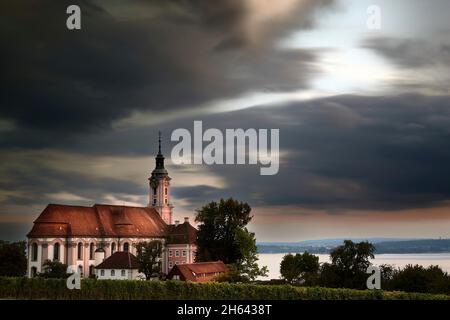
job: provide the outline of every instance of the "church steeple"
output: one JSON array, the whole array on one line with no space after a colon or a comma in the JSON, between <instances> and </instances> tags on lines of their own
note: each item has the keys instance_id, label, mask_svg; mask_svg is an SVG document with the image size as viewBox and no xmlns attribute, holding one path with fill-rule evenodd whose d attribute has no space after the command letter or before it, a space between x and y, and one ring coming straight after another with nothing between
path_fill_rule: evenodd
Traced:
<instances>
[{"instance_id":1,"label":"church steeple","mask_svg":"<svg viewBox=\"0 0 450 320\"><path fill-rule=\"evenodd\" d=\"M156 159L156 165L155 169L152 173L152 175L155 174L167 174L167 171L164 166L164 156L162 155L161 148L161 132L159 132L158 147L158 153L155 159Z\"/></svg>"},{"instance_id":2,"label":"church steeple","mask_svg":"<svg viewBox=\"0 0 450 320\"><path fill-rule=\"evenodd\" d=\"M164 165L164 157L161 151L161 132L159 132L158 145L158 153L155 159L156 163L155 169L153 170L149 179L150 192L149 193L149 205L157 210L161 216L164 221L168 224L172 224L172 210L173 206L170 201L170 178L166 169Z\"/></svg>"}]
</instances>

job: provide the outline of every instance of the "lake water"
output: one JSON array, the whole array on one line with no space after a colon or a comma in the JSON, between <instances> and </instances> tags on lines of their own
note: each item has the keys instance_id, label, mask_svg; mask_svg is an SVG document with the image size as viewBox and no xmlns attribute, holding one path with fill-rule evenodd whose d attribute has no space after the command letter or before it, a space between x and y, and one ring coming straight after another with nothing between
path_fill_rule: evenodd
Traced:
<instances>
[{"instance_id":1,"label":"lake water","mask_svg":"<svg viewBox=\"0 0 450 320\"><path fill-rule=\"evenodd\" d=\"M374 265L389 264L402 268L408 264L418 264L426 267L432 265L438 265L445 271L450 272L450 253L438 253L436 254L382 254L376 255L372 262ZM273 254L259 254L259 260L258 264L261 266L267 266L269 270L269 277L265 277L260 279L276 279L280 278L280 263L283 257L287 253L275 253ZM319 258L319 262L329 262L329 254L316 254Z\"/></svg>"}]
</instances>

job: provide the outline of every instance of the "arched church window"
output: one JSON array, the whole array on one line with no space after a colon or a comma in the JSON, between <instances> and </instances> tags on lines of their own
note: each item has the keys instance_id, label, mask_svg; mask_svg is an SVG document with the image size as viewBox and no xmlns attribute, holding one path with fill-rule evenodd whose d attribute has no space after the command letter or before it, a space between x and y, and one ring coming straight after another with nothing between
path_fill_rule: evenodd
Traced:
<instances>
[{"instance_id":1,"label":"arched church window","mask_svg":"<svg viewBox=\"0 0 450 320\"><path fill-rule=\"evenodd\" d=\"M113 243L111 245L111 256L116 250L116 245L117 244Z\"/></svg>"},{"instance_id":2,"label":"arched church window","mask_svg":"<svg viewBox=\"0 0 450 320\"><path fill-rule=\"evenodd\" d=\"M153 188L153 195L157 196L156 195L157 191L156 188Z\"/></svg>"},{"instance_id":3,"label":"arched church window","mask_svg":"<svg viewBox=\"0 0 450 320\"><path fill-rule=\"evenodd\" d=\"M168 193L168 188L166 186L165 191L165 195L169 194Z\"/></svg>"},{"instance_id":4,"label":"arched church window","mask_svg":"<svg viewBox=\"0 0 450 320\"><path fill-rule=\"evenodd\" d=\"M57 260L57 262L60 258L60 245L59 243L55 243L53 250L53 260Z\"/></svg>"},{"instance_id":5,"label":"arched church window","mask_svg":"<svg viewBox=\"0 0 450 320\"><path fill-rule=\"evenodd\" d=\"M83 256L82 251L83 253L83 245L80 241L80 243L78 243L77 250L77 258L78 260L82 260Z\"/></svg>"},{"instance_id":6,"label":"arched church window","mask_svg":"<svg viewBox=\"0 0 450 320\"><path fill-rule=\"evenodd\" d=\"M37 243L33 243L32 246L32 253L31 255L32 261L37 261L38 255L38 247Z\"/></svg>"},{"instance_id":7,"label":"arched church window","mask_svg":"<svg viewBox=\"0 0 450 320\"><path fill-rule=\"evenodd\" d=\"M32 267L31 270L31 277L35 277L37 274L37 268L36 267Z\"/></svg>"},{"instance_id":8,"label":"arched church window","mask_svg":"<svg viewBox=\"0 0 450 320\"><path fill-rule=\"evenodd\" d=\"M123 251L125 252L129 252L129 244L127 241L125 244L124 242Z\"/></svg>"},{"instance_id":9,"label":"arched church window","mask_svg":"<svg viewBox=\"0 0 450 320\"><path fill-rule=\"evenodd\" d=\"M94 258L94 243L90 243L90 247L89 252L90 260L93 260Z\"/></svg>"}]
</instances>

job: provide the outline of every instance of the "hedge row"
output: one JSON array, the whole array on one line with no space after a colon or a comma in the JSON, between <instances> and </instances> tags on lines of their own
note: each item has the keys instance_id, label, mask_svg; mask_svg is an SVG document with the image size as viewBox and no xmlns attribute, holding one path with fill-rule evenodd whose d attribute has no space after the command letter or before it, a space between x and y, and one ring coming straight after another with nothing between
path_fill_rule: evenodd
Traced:
<instances>
[{"instance_id":1,"label":"hedge row","mask_svg":"<svg viewBox=\"0 0 450 320\"><path fill-rule=\"evenodd\" d=\"M0 298L7 299L60 299L64 300L77 299L117 299L124 300L128 299L167 300L179 299L190 300L236 300L240 299L257 300L360 300L398 299L415 300L445 299L450 301L450 296L415 293L393 292L385 292L378 290L365 290L337 289L314 287L296 287L288 285L267 285L245 284L213 283L193 283L177 281L122 281L86 279L81 281L81 290L68 290L64 279L18 278L0 277Z\"/></svg>"}]
</instances>

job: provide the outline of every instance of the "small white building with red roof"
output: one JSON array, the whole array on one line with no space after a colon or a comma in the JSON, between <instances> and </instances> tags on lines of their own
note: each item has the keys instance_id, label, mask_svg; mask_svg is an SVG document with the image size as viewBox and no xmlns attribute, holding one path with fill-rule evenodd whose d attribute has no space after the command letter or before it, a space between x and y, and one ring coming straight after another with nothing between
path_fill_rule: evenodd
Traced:
<instances>
[{"instance_id":1,"label":"small white building with red roof","mask_svg":"<svg viewBox=\"0 0 450 320\"><path fill-rule=\"evenodd\" d=\"M214 261L210 262L204 262L185 264L179 264L174 266L170 271L166 279L172 280L176 280L196 282L207 282L214 281L216 277L222 274L226 273L227 269L226 265L221 261Z\"/></svg>"},{"instance_id":2,"label":"small white building with red roof","mask_svg":"<svg viewBox=\"0 0 450 320\"><path fill-rule=\"evenodd\" d=\"M138 259L134 255L129 252L115 252L114 254L107 258L95 267L97 279L102 280L145 280L145 275L139 272L139 264Z\"/></svg>"}]
</instances>

